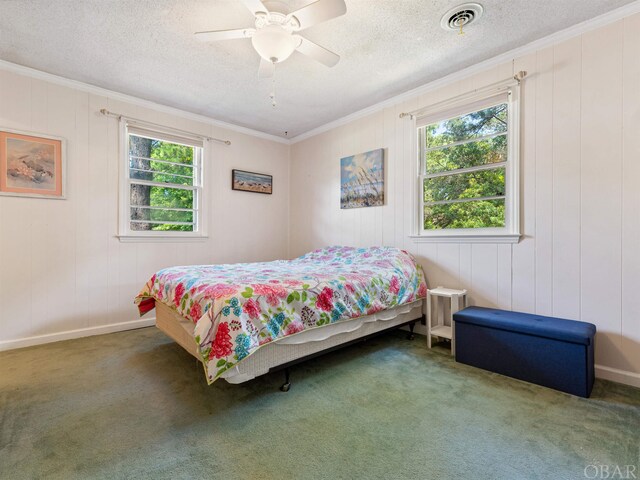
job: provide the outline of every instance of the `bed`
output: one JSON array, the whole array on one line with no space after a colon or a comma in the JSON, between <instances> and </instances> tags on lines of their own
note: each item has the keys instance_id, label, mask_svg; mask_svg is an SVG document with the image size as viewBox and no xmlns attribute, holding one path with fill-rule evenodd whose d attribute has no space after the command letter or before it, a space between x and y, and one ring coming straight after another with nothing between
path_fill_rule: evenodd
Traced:
<instances>
[{"instance_id":1,"label":"bed","mask_svg":"<svg viewBox=\"0 0 640 480\"><path fill-rule=\"evenodd\" d=\"M282 390L289 388L288 366L299 361L368 337L385 330L413 324L422 317L427 289L422 268L408 252L390 247L355 248L349 247L331 247L308 253L291 261L174 267L161 270L152 276L135 300L142 315L156 308L156 326L202 363L209 385L221 377L230 383L241 383L278 368L285 368L286 380Z\"/></svg>"}]
</instances>

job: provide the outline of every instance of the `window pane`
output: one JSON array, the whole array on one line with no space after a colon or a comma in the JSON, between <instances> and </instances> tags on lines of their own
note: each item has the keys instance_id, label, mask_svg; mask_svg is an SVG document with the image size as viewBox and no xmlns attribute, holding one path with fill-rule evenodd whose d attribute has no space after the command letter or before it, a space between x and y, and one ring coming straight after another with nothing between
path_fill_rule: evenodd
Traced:
<instances>
[{"instance_id":1,"label":"window pane","mask_svg":"<svg viewBox=\"0 0 640 480\"><path fill-rule=\"evenodd\" d=\"M148 228L142 229L138 227L142 224L138 223L131 222L130 227L132 231L148 230L155 231L181 231L185 232L186 231L190 232L193 231L193 226L182 225L168 224L162 224L160 225L156 224L152 224L152 228Z\"/></svg>"},{"instance_id":2,"label":"window pane","mask_svg":"<svg viewBox=\"0 0 640 480\"><path fill-rule=\"evenodd\" d=\"M503 162L507 160L507 136L505 134L493 138L466 143L430 151L426 155L426 173L428 174L459 169L488 164Z\"/></svg>"},{"instance_id":3,"label":"window pane","mask_svg":"<svg viewBox=\"0 0 640 480\"><path fill-rule=\"evenodd\" d=\"M178 210L155 208L148 208L149 211L145 219L153 221L168 222L181 222L192 223L194 216L194 210ZM137 212L144 208L138 207L132 207L131 209L132 219Z\"/></svg>"},{"instance_id":4,"label":"window pane","mask_svg":"<svg viewBox=\"0 0 640 480\"><path fill-rule=\"evenodd\" d=\"M129 157L130 178L150 181L183 185L194 185L194 170L193 165L194 147L151 139L134 135L129 135Z\"/></svg>"},{"instance_id":5,"label":"window pane","mask_svg":"<svg viewBox=\"0 0 640 480\"><path fill-rule=\"evenodd\" d=\"M504 132L507 132L507 104L504 103L499 105L475 112L439 122L426 126L426 147L431 148L445 145L456 142Z\"/></svg>"},{"instance_id":6,"label":"window pane","mask_svg":"<svg viewBox=\"0 0 640 480\"><path fill-rule=\"evenodd\" d=\"M424 179L424 203L471 198L501 196L505 195L505 167L486 170L482 170L471 172Z\"/></svg>"},{"instance_id":7,"label":"window pane","mask_svg":"<svg viewBox=\"0 0 640 480\"><path fill-rule=\"evenodd\" d=\"M145 230L170 230L193 231L193 225L174 225L151 223L155 221L167 221L176 222L193 221L193 213L167 210L167 208L194 209L194 191L167 187L160 187L132 184L130 190L131 220L131 229L136 231ZM160 210L138 207L160 207ZM190 214L190 220L185 220L185 213Z\"/></svg>"},{"instance_id":8,"label":"window pane","mask_svg":"<svg viewBox=\"0 0 640 480\"><path fill-rule=\"evenodd\" d=\"M424 229L427 230L454 228L474 228L505 227L505 199L494 200L474 201L456 203L425 206L424 211Z\"/></svg>"}]
</instances>

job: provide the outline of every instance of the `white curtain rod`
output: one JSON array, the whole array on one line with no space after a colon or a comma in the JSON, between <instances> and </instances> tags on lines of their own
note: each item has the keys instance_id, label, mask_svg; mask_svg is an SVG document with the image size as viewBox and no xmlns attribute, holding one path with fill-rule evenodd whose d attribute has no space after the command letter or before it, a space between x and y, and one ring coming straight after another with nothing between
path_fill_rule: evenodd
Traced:
<instances>
[{"instance_id":1,"label":"white curtain rod","mask_svg":"<svg viewBox=\"0 0 640 480\"><path fill-rule=\"evenodd\" d=\"M493 91L498 92L510 86L519 84L528 73L525 71L520 71L512 77L474 90L455 97L412 111L399 114L399 118L409 117L412 119L418 115L433 110L437 110L447 106L450 104L461 101L468 97L472 97L482 92L486 92L489 93Z\"/></svg>"},{"instance_id":2,"label":"white curtain rod","mask_svg":"<svg viewBox=\"0 0 640 480\"><path fill-rule=\"evenodd\" d=\"M227 145L231 145L231 141L216 138L203 135L196 134L187 131L165 126L144 120L135 118L120 114L112 112L104 108L99 111L102 115L114 117L119 119L123 119L138 123L144 125L161 128L167 130L188 135L193 137L193 136L204 139L209 140L215 141Z\"/></svg>"}]
</instances>

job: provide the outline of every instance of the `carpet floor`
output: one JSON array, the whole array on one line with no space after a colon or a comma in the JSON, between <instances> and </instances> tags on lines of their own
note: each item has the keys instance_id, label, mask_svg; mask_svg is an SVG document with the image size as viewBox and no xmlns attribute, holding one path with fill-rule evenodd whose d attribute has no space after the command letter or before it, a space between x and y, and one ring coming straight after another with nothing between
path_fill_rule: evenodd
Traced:
<instances>
[{"instance_id":1,"label":"carpet floor","mask_svg":"<svg viewBox=\"0 0 640 480\"><path fill-rule=\"evenodd\" d=\"M153 327L138 330L56 343L0 353L0 477L4 479L39 478L68 479L200 479L574 479L595 478L596 469L631 466L640 479L640 390L605 381L597 381L591 399L582 399L459 364L441 349L428 350L423 336L409 342L399 331L309 361L292 368L292 387L288 393L279 392L283 372L269 374L244 384L231 385L221 380L207 387L201 366L176 344Z\"/></svg>"}]
</instances>

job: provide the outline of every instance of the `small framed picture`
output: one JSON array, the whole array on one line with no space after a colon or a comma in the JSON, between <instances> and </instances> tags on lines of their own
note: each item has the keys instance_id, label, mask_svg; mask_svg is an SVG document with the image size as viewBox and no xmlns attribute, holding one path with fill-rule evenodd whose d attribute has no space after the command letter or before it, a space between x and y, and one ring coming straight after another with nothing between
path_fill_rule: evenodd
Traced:
<instances>
[{"instance_id":1,"label":"small framed picture","mask_svg":"<svg viewBox=\"0 0 640 480\"><path fill-rule=\"evenodd\" d=\"M237 190L257 193L272 194L273 182L273 177L270 175L234 169L232 171L232 189Z\"/></svg>"},{"instance_id":2,"label":"small framed picture","mask_svg":"<svg viewBox=\"0 0 640 480\"><path fill-rule=\"evenodd\" d=\"M65 199L65 181L64 176L66 147L64 138L0 128L0 194L7 195Z\"/></svg>"}]
</instances>

